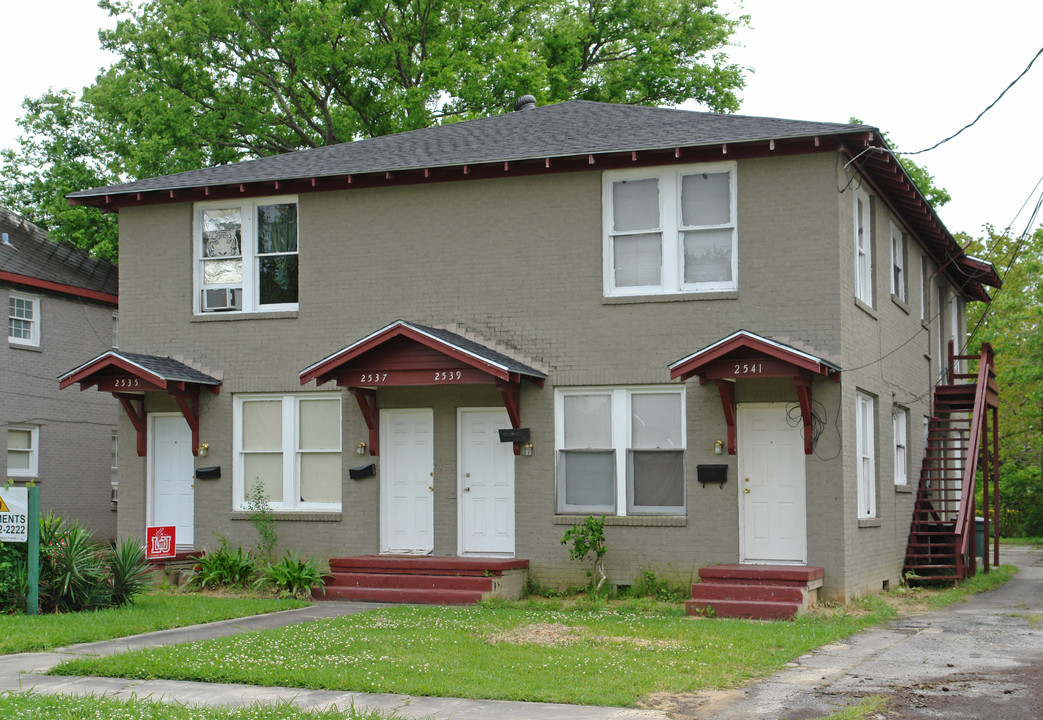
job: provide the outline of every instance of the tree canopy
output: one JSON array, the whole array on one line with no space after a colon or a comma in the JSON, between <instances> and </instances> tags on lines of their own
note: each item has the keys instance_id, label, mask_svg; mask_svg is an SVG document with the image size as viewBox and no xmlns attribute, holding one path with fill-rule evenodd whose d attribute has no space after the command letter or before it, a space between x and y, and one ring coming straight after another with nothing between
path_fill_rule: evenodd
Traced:
<instances>
[{"instance_id":1,"label":"tree canopy","mask_svg":"<svg viewBox=\"0 0 1043 720\"><path fill-rule=\"evenodd\" d=\"M714 0L151 0L141 4L127 0L100 0L118 24L100 34L102 45L120 58L77 98L64 90L26 101L20 148L4 152L5 180L0 200L56 233L57 237L111 256L116 244L108 223L89 210L77 209L80 227L66 227L74 217L57 207L65 200L57 196L78 189L424 127L507 111L517 96L531 93L541 104L577 99L667 106L693 99L717 112L737 110L744 69L728 61L727 47L735 30L749 18L724 16ZM46 202L38 192L49 185L55 197ZM100 239L92 241L91 222Z\"/></svg>"}]
</instances>

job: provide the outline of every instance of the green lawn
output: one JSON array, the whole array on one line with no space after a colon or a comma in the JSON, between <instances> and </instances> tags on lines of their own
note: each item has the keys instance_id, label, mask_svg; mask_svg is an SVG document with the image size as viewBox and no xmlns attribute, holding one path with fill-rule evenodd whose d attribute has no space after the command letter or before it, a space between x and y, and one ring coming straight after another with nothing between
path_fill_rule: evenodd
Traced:
<instances>
[{"instance_id":1,"label":"green lawn","mask_svg":"<svg viewBox=\"0 0 1043 720\"><path fill-rule=\"evenodd\" d=\"M305 606L309 604L298 600L218 596L195 593L170 593L158 591L138 597L133 605L90 612L31 616L23 615L0 615L0 654L48 650L73 644L117 638L145 632L193 625Z\"/></svg>"},{"instance_id":2,"label":"green lawn","mask_svg":"<svg viewBox=\"0 0 1043 720\"><path fill-rule=\"evenodd\" d=\"M154 648L109 657L76 659L56 667L52 674L105 675L131 678L162 678L337 690L625 706L631 706L651 692L689 692L708 687L731 687L777 670L786 662L816 647L840 639L895 614L881 602L868 601L868 612L809 616L790 622L760 622L686 617L679 607L649 611L647 603L572 608L536 603L494 603L467 608L401 606L362 614L177 646Z\"/></svg>"},{"instance_id":3,"label":"green lawn","mask_svg":"<svg viewBox=\"0 0 1043 720\"><path fill-rule=\"evenodd\" d=\"M121 701L93 696L79 697L51 696L27 692L10 693L4 691L0 696L0 716L8 720L81 720L85 718L104 718L108 720L392 720L396 717L373 712L360 712L353 709L307 712L286 704L257 704L235 708L219 707L188 706L135 700Z\"/></svg>"}]
</instances>

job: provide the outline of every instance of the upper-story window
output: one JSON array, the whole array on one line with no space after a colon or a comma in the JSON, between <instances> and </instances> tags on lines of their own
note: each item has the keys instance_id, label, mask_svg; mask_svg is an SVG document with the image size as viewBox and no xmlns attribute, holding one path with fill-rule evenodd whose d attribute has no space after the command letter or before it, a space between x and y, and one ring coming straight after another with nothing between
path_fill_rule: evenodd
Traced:
<instances>
[{"instance_id":1,"label":"upper-story window","mask_svg":"<svg viewBox=\"0 0 1043 720\"><path fill-rule=\"evenodd\" d=\"M31 346L39 346L41 334L40 311L40 297L11 292L9 296L8 319L8 333L9 343L18 345Z\"/></svg>"},{"instance_id":2,"label":"upper-story window","mask_svg":"<svg viewBox=\"0 0 1043 720\"><path fill-rule=\"evenodd\" d=\"M604 290L605 296L620 296L734 290L737 286L736 170L734 162L606 172L603 177Z\"/></svg>"},{"instance_id":3,"label":"upper-story window","mask_svg":"<svg viewBox=\"0 0 1043 720\"><path fill-rule=\"evenodd\" d=\"M873 300L872 283L873 279L871 221L871 205L869 195L862 190L855 190L854 195L854 217L855 297L871 307Z\"/></svg>"},{"instance_id":4,"label":"upper-story window","mask_svg":"<svg viewBox=\"0 0 1043 720\"><path fill-rule=\"evenodd\" d=\"M891 293L903 302L907 300L906 256L906 246L905 237L900 228L893 221L890 226L891 232L891 263L892 267L891 278Z\"/></svg>"},{"instance_id":5,"label":"upper-story window","mask_svg":"<svg viewBox=\"0 0 1043 720\"><path fill-rule=\"evenodd\" d=\"M278 197L247 201L207 203L196 205L194 238L195 254L196 313L279 310L290 310L298 308L298 219L296 197Z\"/></svg>"}]
</instances>

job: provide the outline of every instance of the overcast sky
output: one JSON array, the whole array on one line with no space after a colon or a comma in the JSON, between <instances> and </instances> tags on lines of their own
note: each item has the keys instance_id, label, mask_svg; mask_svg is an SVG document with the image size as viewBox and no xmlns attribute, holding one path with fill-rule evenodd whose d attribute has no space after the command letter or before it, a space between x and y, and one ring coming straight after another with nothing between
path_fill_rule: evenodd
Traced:
<instances>
[{"instance_id":1,"label":"overcast sky","mask_svg":"<svg viewBox=\"0 0 1043 720\"><path fill-rule=\"evenodd\" d=\"M742 94L741 114L846 123L851 116L887 131L893 143L905 151L920 150L940 141L974 119L1020 74L1043 45L1043 2L1036 0L880 0L870 3L849 0L741 0L745 12L752 16L751 25L736 37L743 46L731 49L733 60L754 69ZM1023 231L1031 209L1018 212L1043 174L1043 142L1038 131L1043 98L1043 61L1041 57L1025 77L973 127L935 150L916 157L953 196L953 201L938 211L950 230L979 234L984 223ZM15 144L21 99L43 93L48 87L80 89L92 82L99 69L113 60L98 48L97 29L112 23L92 0L35 0L5 4L3 14L6 31L0 43L0 66L6 69L0 84L0 148ZM732 11L740 0L722 0L721 6Z\"/></svg>"}]
</instances>

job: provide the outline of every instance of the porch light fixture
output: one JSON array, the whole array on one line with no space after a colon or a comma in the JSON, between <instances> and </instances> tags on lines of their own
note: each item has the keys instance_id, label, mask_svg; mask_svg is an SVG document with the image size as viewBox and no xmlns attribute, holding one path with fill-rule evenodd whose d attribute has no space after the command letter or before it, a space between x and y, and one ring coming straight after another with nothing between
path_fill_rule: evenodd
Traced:
<instances>
[{"instance_id":1,"label":"porch light fixture","mask_svg":"<svg viewBox=\"0 0 1043 720\"><path fill-rule=\"evenodd\" d=\"M203 443L198 446L197 453L198 457L207 457L209 449L209 443Z\"/></svg>"},{"instance_id":2,"label":"porch light fixture","mask_svg":"<svg viewBox=\"0 0 1043 720\"><path fill-rule=\"evenodd\" d=\"M723 448L724 444L722 439L718 439L714 441L713 448L713 455L719 455L723 454Z\"/></svg>"},{"instance_id":3,"label":"porch light fixture","mask_svg":"<svg viewBox=\"0 0 1043 720\"><path fill-rule=\"evenodd\" d=\"M532 442L527 442L522 445L522 454L525 456L531 456L533 453L533 447L534 447Z\"/></svg>"},{"instance_id":4,"label":"porch light fixture","mask_svg":"<svg viewBox=\"0 0 1043 720\"><path fill-rule=\"evenodd\" d=\"M367 446L366 442L361 442L357 444L355 451L357 455L364 455L366 451Z\"/></svg>"}]
</instances>

